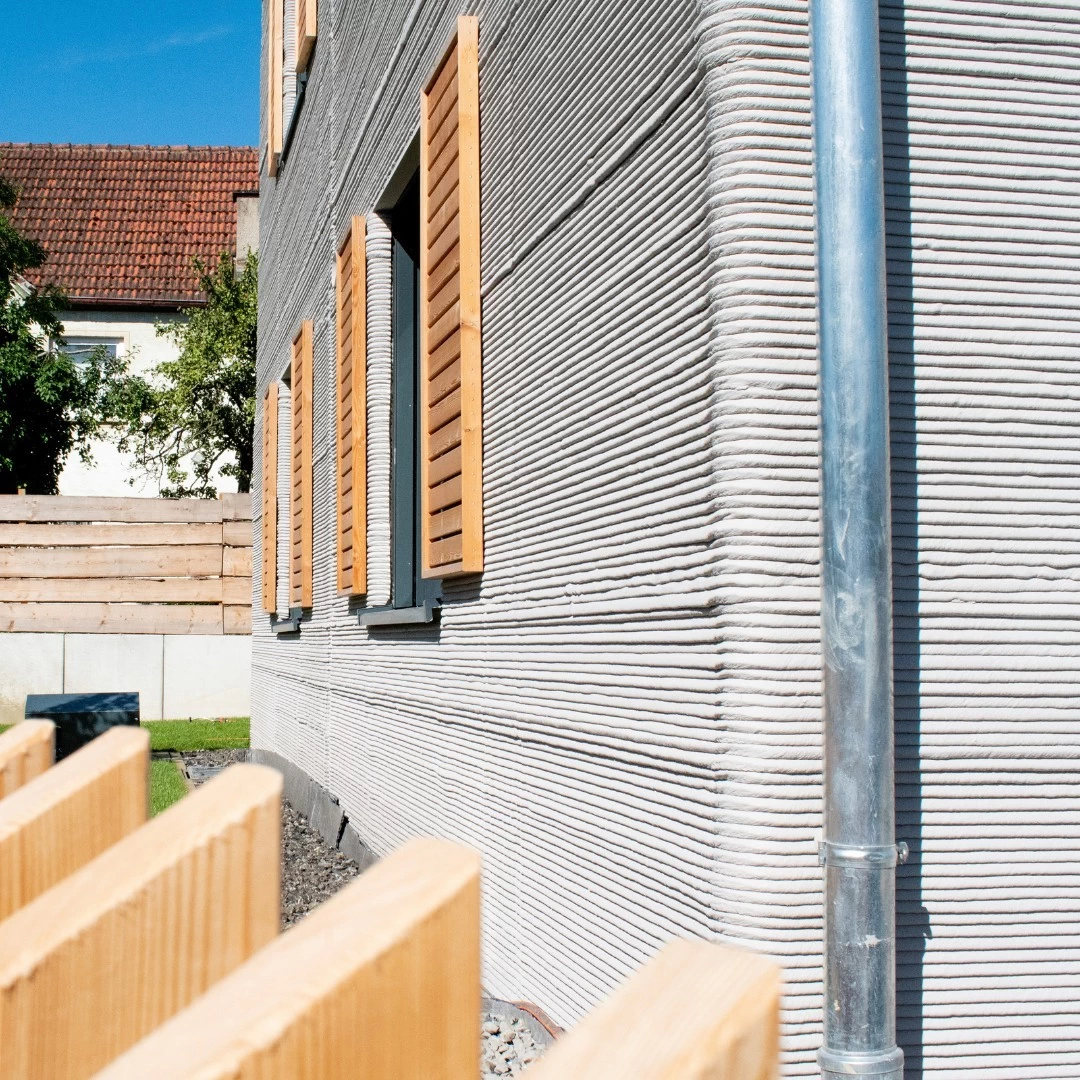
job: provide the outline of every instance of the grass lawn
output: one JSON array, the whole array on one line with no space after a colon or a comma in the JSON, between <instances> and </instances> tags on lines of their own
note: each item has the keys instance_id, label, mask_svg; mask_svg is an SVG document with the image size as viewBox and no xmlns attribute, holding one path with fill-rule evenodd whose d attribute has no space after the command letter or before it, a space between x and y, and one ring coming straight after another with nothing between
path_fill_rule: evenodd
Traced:
<instances>
[{"instance_id":1,"label":"grass lawn","mask_svg":"<svg viewBox=\"0 0 1080 1080\"><path fill-rule=\"evenodd\" d=\"M249 718L233 718L220 721L206 720L150 721L142 724L151 733L151 750L160 751L184 752L203 750L244 748L249 746L250 724ZM151 816L157 815L187 794L186 784L176 765L172 761L156 760L151 762L150 793Z\"/></svg>"},{"instance_id":2,"label":"grass lawn","mask_svg":"<svg viewBox=\"0 0 1080 1080\"><path fill-rule=\"evenodd\" d=\"M182 798L187 794L187 787L184 779L176 765L170 760L152 760L150 779L150 816L155 816Z\"/></svg>"},{"instance_id":3,"label":"grass lawn","mask_svg":"<svg viewBox=\"0 0 1080 1080\"><path fill-rule=\"evenodd\" d=\"M233 718L220 721L208 720L168 720L144 722L143 726L151 732L151 750L182 752L199 750L247 748L250 740L250 720L246 718Z\"/></svg>"},{"instance_id":4,"label":"grass lawn","mask_svg":"<svg viewBox=\"0 0 1080 1080\"><path fill-rule=\"evenodd\" d=\"M172 720L143 722L143 726L151 733L151 750L160 751L185 752L200 750L248 748L250 737L250 719L244 717L221 720ZM175 764L166 760L151 761L150 792L151 817L158 814L187 794L187 788L183 777ZM1 734L11 725L0 725Z\"/></svg>"}]
</instances>

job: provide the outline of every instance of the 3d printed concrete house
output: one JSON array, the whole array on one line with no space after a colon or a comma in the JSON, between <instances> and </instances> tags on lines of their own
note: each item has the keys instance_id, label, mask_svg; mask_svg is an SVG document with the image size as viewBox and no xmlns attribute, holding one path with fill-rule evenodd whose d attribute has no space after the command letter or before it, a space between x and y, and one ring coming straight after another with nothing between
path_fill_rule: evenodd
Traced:
<instances>
[{"instance_id":1,"label":"3d printed concrete house","mask_svg":"<svg viewBox=\"0 0 1080 1080\"><path fill-rule=\"evenodd\" d=\"M267 1L265 27L258 428L265 446L256 492L256 578L265 611L254 619L253 738L339 797L352 834L380 855L415 833L459 838L485 853L486 987L497 996L532 999L569 1024L662 942L675 935L715 936L774 954L786 965L785 1073L813 1076L821 1028L821 694L816 303L806 0L523 4L494 1L460 24L453 4L417 2ZM1080 679L1080 120L1080 8L1075 3L882 0L881 23L891 391L897 834L912 850L898 877L898 1038L916 1078L1080 1076Z\"/></svg>"}]
</instances>

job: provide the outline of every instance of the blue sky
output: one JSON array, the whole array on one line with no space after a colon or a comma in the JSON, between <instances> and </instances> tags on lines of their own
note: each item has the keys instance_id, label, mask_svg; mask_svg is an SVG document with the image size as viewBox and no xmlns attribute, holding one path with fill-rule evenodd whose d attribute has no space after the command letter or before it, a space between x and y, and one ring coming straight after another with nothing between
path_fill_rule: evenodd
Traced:
<instances>
[{"instance_id":1,"label":"blue sky","mask_svg":"<svg viewBox=\"0 0 1080 1080\"><path fill-rule=\"evenodd\" d=\"M255 145L258 140L260 25L261 4L256 0L35 0L29 2L5 2L0 47L0 141L220 145Z\"/></svg>"}]
</instances>

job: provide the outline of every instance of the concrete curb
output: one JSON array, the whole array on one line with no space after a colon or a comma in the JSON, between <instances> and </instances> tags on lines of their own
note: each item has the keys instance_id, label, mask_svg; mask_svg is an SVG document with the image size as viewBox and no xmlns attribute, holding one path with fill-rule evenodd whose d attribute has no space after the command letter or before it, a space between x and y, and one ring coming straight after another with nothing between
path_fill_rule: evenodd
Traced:
<instances>
[{"instance_id":1,"label":"concrete curb","mask_svg":"<svg viewBox=\"0 0 1080 1080\"><path fill-rule=\"evenodd\" d=\"M249 753L249 761L274 768L284 776L284 798L296 811L304 816L329 846L339 849L363 870L376 861L376 856L360 837L357 831L349 822L337 799L296 765L272 751L252 748Z\"/></svg>"}]
</instances>

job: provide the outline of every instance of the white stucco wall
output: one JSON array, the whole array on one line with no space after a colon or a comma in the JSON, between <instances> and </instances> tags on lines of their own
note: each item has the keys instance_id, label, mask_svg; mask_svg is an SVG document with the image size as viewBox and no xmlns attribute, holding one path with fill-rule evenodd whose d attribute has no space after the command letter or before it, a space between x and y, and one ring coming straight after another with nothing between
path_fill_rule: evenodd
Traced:
<instances>
[{"instance_id":1,"label":"white stucco wall","mask_svg":"<svg viewBox=\"0 0 1080 1080\"><path fill-rule=\"evenodd\" d=\"M159 321L185 321L187 316L176 312L146 312L133 310L99 311L77 310L63 313L64 336L68 340L105 338L118 340L118 355L128 356L131 373L146 374L158 364L176 358L178 349L170 339L156 335L155 323ZM158 485L154 480L135 470L130 454L121 454L114 444L104 440L96 440L92 448L93 460L89 464L82 461L76 452L70 455L60 476L59 494L69 496L135 496L158 497ZM218 478L218 488L221 493L234 492L238 489L234 478Z\"/></svg>"}]
</instances>

